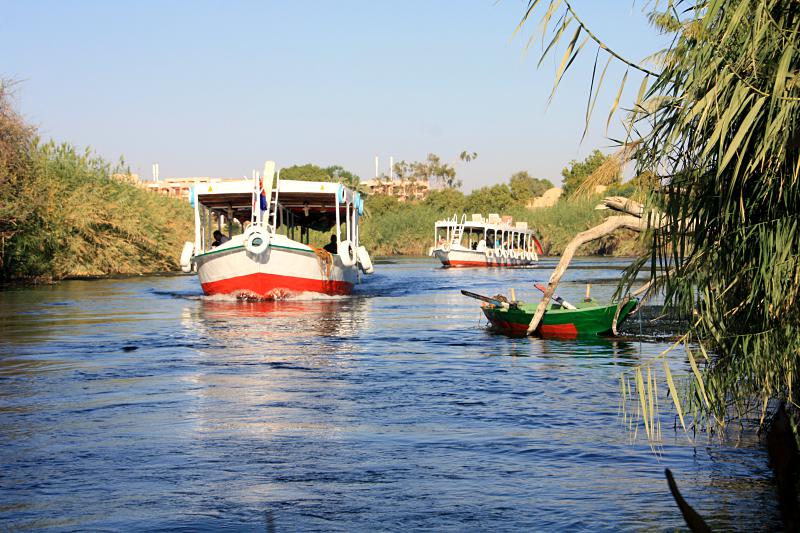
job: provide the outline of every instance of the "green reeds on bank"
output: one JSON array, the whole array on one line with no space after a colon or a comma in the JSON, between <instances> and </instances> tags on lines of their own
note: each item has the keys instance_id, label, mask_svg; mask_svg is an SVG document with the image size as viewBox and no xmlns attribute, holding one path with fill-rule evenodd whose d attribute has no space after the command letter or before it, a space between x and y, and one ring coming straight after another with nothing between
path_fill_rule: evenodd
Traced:
<instances>
[{"instance_id":1,"label":"green reeds on bank","mask_svg":"<svg viewBox=\"0 0 800 533\"><path fill-rule=\"evenodd\" d=\"M192 212L187 202L144 191L129 181L128 173L95 156L88 150L81 152L68 144L40 143L33 128L26 124L10 105L6 84L0 82L0 281L51 281L73 276L98 276L118 274L136 274L177 269L182 242L192 237Z\"/></svg>"},{"instance_id":2,"label":"green reeds on bank","mask_svg":"<svg viewBox=\"0 0 800 533\"><path fill-rule=\"evenodd\" d=\"M46 281L75 276L99 276L115 274L138 274L150 272L176 270L183 240L190 240L193 232L191 209L187 202L149 192L125 181L126 173L115 173L111 165L87 151L81 153L71 146L50 144L39 145L34 142L30 148L30 162L25 171L12 176L1 184L3 225L3 241L0 250L0 274L3 280L23 280Z\"/></svg>"}]
</instances>

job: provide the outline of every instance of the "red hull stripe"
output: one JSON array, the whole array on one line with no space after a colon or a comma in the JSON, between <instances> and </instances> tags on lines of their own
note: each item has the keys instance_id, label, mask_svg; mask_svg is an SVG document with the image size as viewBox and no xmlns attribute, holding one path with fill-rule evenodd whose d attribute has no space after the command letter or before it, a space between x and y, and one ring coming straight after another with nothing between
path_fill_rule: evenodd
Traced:
<instances>
[{"instance_id":1,"label":"red hull stripe","mask_svg":"<svg viewBox=\"0 0 800 533\"><path fill-rule=\"evenodd\" d=\"M333 295L343 295L350 294L353 284L348 282L340 281L327 281L272 274L257 273L234 277L202 284L202 289L206 295L223 294L230 294L252 296L263 298L270 298L283 297L286 293L299 292L315 292Z\"/></svg>"},{"instance_id":2,"label":"red hull stripe","mask_svg":"<svg viewBox=\"0 0 800 533\"><path fill-rule=\"evenodd\" d=\"M536 332L542 337L564 339L574 339L578 337L578 332L574 324L570 323L569 324L549 325L540 325ZM526 334L528 325L495 319L491 321L498 329L509 331L518 334Z\"/></svg>"},{"instance_id":3,"label":"red hull stripe","mask_svg":"<svg viewBox=\"0 0 800 533\"><path fill-rule=\"evenodd\" d=\"M515 264L507 263L495 263L476 261L472 261L452 260L442 263L446 266L459 267L490 267L501 266L499 267L508 266L527 266L527 264L533 264L531 263L519 263Z\"/></svg>"}]
</instances>

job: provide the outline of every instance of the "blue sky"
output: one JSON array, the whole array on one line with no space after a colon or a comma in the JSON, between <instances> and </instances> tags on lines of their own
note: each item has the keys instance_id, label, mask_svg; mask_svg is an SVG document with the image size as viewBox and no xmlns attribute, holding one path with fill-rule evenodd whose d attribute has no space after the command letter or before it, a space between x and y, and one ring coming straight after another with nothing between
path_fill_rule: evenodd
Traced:
<instances>
[{"instance_id":1,"label":"blue sky","mask_svg":"<svg viewBox=\"0 0 800 533\"><path fill-rule=\"evenodd\" d=\"M609 69L607 87L597 104L594 121L586 138L580 141L594 50L587 47L548 106L548 99L560 53L535 68L541 49L540 40L525 53L525 43L536 24L529 24L525 35L510 38L527 4L521 0L408 1L158 2L18 1L0 0L0 77L20 81L15 97L19 110L45 137L93 148L111 161L123 154L134 171L149 179L152 162L159 162L162 176L242 176L272 158L281 167L309 162L323 165L340 164L367 179L373 176L375 154L385 171L390 154L396 160L418 160L433 152L452 162L463 149L479 153L475 162L456 166L465 190L505 180L519 169L558 183L561 170L570 159L582 158L594 148L611 146L604 134L606 116L623 71L617 65ZM573 5L591 28L617 50L637 62L664 45L665 39L648 26L639 3L628 0L573 0ZM641 78L628 80L627 99L632 100ZM619 136L621 128L613 125L608 135Z\"/></svg>"}]
</instances>

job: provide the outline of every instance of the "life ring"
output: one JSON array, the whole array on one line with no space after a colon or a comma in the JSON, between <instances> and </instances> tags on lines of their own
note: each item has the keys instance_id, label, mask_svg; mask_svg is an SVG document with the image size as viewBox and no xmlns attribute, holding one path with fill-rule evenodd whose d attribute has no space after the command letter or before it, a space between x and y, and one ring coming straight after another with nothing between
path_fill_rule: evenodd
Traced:
<instances>
[{"instance_id":1,"label":"life ring","mask_svg":"<svg viewBox=\"0 0 800 533\"><path fill-rule=\"evenodd\" d=\"M348 267L353 266L356 262L357 256L357 252L353 243L351 240L345 240L339 243L338 242L337 253L341 259L343 266Z\"/></svg>"},{"instance_id":2,"label":"life ring","mask_svg":"<svg viewBox=\"0 0 800 533\"><path fill-rule=\"evenodd\" d=\"M271 237L270 233L260 226L251 225L244 233L244 246L247 251L255 255L258 255L266 251L270 245Z\"/></svg>"},{"instance_id":3,"label":"life ring","mask_svg":"<svg viewBox=\"0 0 800 533\"><path fill-rule=\"evenodd\" d=\"M372 263L371 259L365 247L360 245L357 250L359 266L365 274L370 274L374 272L374 267Z\"/></svg>"},{"instance_id":4,"label":"life ring","mask_svg":"<svg viewBox=\"0 0 800 533\"><path fill-rule=\"evenodd\" d=\"M191 272L192 268L192 262L191 260L194 254L194 243L186 241L184 245L181 255L180 260L180 266L182 271L186 273Z\"/></svg>"}]
</instances>

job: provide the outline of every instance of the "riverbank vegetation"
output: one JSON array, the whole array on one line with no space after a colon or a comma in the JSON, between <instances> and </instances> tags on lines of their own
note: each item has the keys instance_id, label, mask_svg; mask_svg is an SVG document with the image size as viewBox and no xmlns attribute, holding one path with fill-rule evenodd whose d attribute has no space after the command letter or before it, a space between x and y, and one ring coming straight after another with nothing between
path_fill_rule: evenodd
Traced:
<instances>
[{"instance_id":1,"label":"riverbank vegetation","mask_svg":"<svg viewBox=\"0 0 800 533\"><path fill-rule=\"evenodd\" d=\"M129 181L124 163L113 165L92 154L90 150L81 151L67 144L41 143L35 129L24 122L11 105L8 84L0 83L0 280L50 281L76 276L97 276L113 274L139 274L149 272L176 270L182 243L191 239L193 232L191 208L186 202L142 190Z\"/></svg>"}]
</instances>

